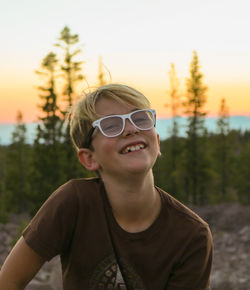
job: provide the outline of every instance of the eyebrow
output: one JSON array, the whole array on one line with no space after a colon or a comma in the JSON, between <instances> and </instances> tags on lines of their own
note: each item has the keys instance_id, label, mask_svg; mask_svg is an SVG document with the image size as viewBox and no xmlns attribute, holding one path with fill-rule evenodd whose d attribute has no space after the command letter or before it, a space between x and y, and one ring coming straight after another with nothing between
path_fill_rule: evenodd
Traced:
<instances>
[{"instance_id":1,"label":"eyebrow","mask_svg":"<svg viewBox=\"0 0 250 290\"><path fill-rule=\"evenodd\" d=\"M131 113L138 110L144 110L142 109L136 108L131 110L129 111L131 112L123 114L119 114L115 113L107 115L98 115L98 116L97 120L102 118L111 116L124 115Z\"/></svg>"},{"instance_id":2,"label":"eyebrow","mask_svg":"<svg viewBox=\"0 0 250 290\"><path fill-rule=\"evenodd\" d=\"M138 110L142 110L138 108L132 110L129 112L137 111Z\"/></svg>"}]
</instances>

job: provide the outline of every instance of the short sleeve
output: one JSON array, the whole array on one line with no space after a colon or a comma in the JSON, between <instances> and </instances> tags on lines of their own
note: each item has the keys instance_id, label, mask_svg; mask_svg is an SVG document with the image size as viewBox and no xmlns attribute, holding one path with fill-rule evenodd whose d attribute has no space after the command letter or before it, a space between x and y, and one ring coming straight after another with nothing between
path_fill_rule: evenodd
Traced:
<instances>
[{"instance_id":1,"label":"short sleeve","mask_svg":"<svg viewBox=\"0 0 250 290\"><path fill-rule=\"evenodd\" d=\"M176 264L167 285L167 290L183 290L187 289L191 290L210 290L210 285L209 280L211 269L212 264L213 246L212 236L209 227L204 225L204 226L198 228L198 230L193 235L186 247L185 251L178 264Z\"/></svg>"},{"instance_id":2,"label":"short sleeve","mask_svg":"<svg viewBox=\"0 0 250 290\"><path fill-rule=\"evenodd\" d=\"M68 182L56 190L43 205L22 233L27 244L42 257L49 261L53 257L66 251L70 244L74 230L78 211L77 195L74 189L72 182Z\"/></svg>"}]
</instances>

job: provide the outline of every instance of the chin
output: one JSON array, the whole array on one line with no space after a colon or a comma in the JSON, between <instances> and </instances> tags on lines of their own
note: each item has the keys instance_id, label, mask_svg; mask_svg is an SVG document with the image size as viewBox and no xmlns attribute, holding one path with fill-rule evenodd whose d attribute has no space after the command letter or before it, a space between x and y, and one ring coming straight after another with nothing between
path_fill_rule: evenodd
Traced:
<instances>
[{"instance_id":1,"label":"chin","mask_svg":"<svg viewBox=\"0 0 250 290\"><path fill-rule=\"evenodd\" d=\"M137 164L133 166L127 166L125 170L130 173L135 174L147 174L152 168L151 164L147 164L143 163L145 164Z\"/></svg>"}]
</instances>

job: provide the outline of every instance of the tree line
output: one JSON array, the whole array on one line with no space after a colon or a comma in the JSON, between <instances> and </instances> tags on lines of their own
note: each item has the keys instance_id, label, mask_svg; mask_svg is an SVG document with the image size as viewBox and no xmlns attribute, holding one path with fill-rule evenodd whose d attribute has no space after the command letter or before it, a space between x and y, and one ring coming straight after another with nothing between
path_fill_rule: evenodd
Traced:
<instances>
[{"instance_id":1,"label":"tree line","mask_svg":"<svg viewBox=\"0 0 250 290\"><path fill-rule=\"evenodd\" d=\"M224 202L235 202L250 203L250 172L249 168L250 148L250 131L230 130L229 121L229 109L227 106L225 98L221 99L220 107L218 111L217 126L216 133L208 132L204 124L206 115L205 106L207 98L207 88L204 84L197 52L194 50L189 70L189 76L186 80L186 93L182 96L179 89L179 79L177 78L174 64L172 64L169 72L170 88L168 92L170 99L169 107L171 108L172 116L172 121L171 136L167 139L161 142L162 157L158 159L154 169L156 184L172 194L178 199L187 204L201 205L208 204L214 204ZM180 111L187 117L186 137L180 137L178 134L179 130L178 119Z\"/></svg>"},{"instance_id":2,"label":"tree line","mask_svg":"<svg viewBox=\"0 0 250 290\"><path fill-rule=\"evenodd\" d=\"M189 76L186 80L186 92L181 95L174 64L170 66L169 75L168 106L171 110L172 116L172 125L170 137L160 142L162 155L157 161L154 168L155 180L156 184L170 193L184 203L197 205L233 201L250 202L250 174L248 163L250 156L250 131L243 132L229 129L229 112L225 98L221 100L218 116L216 133L208 132L204 124L206 113L205 109L207 88L204 84L198 54L194 50L189 70ZM78 161L76 153L71 143L67 118L67 108L71 107L76 98L76 85L78 81L82 81L86 77L82 74L84 61L80 60L81 46L78 35L72 33L67 25L60 33L55 46L58 52L51 51L42 60L40 67L36 72L42 80L42 85L38 87L40 115L35 138L33 144L26 144L26 126L22 119L22 113L18 112L16 125L12 135L12 141L10 145L0 147L0 221L6 220L9 212L29 212L32 216L54 190L71 178L89 177L93 174L85 170ZM180 113L188 116L188 123L186 129L186 137L179 136L179 129L178 120ZM98 82L102 86L106 81L101 58L99 63Z\"/></svg>"}]
</instances>

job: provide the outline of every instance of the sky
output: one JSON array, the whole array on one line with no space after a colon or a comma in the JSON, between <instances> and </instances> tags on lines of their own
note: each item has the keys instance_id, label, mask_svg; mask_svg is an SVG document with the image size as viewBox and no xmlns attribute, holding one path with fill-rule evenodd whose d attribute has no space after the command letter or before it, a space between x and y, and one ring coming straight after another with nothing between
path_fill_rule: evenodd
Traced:
<instances>
[{"instance_id":1,"label":"sky","mask_svg":"<svg viewBox=\"0 0 250 290\"><path fill-rule=\"evenodd\" d=\"M114 0L9 0L0 0L0 33L1 37L0 56L0 123L15 122L17 111L21 110L25 122L35 122L40 112L37 106L39 102L37 86L42 83L34 72L39 69L42 59L52 50L56 49L54 45L61 31L65 25L69 26L72 32L78 34L83 47L84 73L88 82L80 83L77 89L79 94L87 88L87 84L94 87L97 83L98 61L100 55L112 76L112 82L123 83L132 86L141 91L146 95L157 112L158 117L168 117L171 113L169 108L164 105L170 101L167 92L169 88L169 78L168 73L171 63L175 64L176 71L181 83L181 93L185 95L185 80L189 74L189 67L192 57L192 51L197 50L201 66L201 71L204 75L204 84L208 86L207 99L205 109L209 115L216 115L219 109L221 98L225 98L231 115L245 115L250 116L250 39L249 35L250 19L249 14L250 0Z\"/></svg>"}]
</instances>

